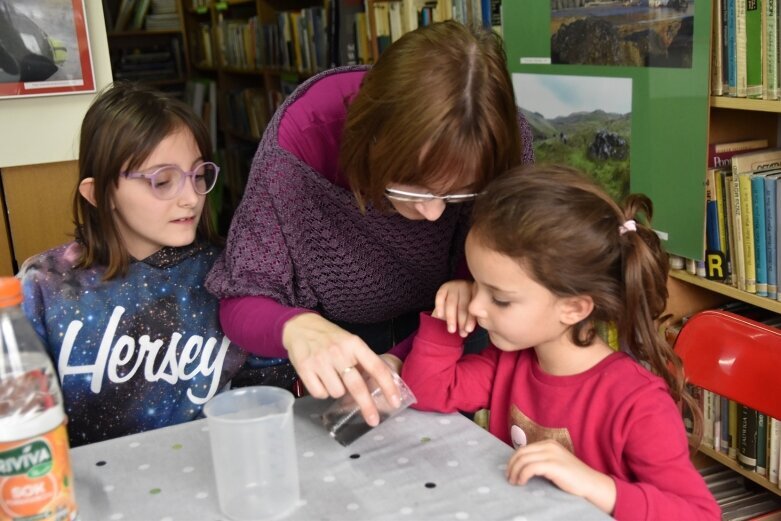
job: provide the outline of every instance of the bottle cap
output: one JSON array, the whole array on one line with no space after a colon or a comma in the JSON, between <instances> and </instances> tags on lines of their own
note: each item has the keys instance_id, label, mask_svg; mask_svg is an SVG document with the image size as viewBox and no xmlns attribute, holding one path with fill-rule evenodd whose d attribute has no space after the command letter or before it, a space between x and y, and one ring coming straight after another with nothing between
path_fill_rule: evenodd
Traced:
<instances>
[{"instance_id":1,"label":"bottle cap","mask_svg":"<svg viewBox=\"0 0 781 521\"><path fill-rule=\"evenodd\" d=\"M6 307L18 305L22 302L22 293L20 280L15 277L0 277L0 307Z\"/></svg>"}]
</instances>

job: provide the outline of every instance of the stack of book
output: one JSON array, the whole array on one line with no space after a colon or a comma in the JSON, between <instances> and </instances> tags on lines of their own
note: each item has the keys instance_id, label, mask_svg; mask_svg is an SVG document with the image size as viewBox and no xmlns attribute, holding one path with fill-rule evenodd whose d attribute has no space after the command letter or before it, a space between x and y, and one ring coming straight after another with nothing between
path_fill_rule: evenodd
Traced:
<instances>
[{"instance_id":1,"label":"stack of book","mask_svg":"<svg viewBox=\"0 0 781 521\"><path fill-rule=\"evenodd\" d=\"M146 15L145 26L147 30L180 30L180 22L179 18L174 0L152 0L150 13Z\"/></svg>"},{"instance_id":2,"label":"stack of book","mask_svg":"<svg viewBox=\"0 0 781 521\"><path fill-rule=\"evenodd\" d=\"M150 45L128 49L123 49L114 59L113 68L115 80L143 81L153 81L179 79L183 78L182 59L178 39L172 38L171 45Z\"/></svg>"},{"instance_id":3,"label":"stack of book","mask_svg":"<svg viewBox=\"0 0 781 521\"><path fill-rule=\"evenodd\" d=\"M699 469L699 471L722 511L722 521L733 521L770 519L769 515L778 513L781 509L781 498L759 487L755 486L733 470L719 465L714 465Z\"/></svg>"}]
</instances>

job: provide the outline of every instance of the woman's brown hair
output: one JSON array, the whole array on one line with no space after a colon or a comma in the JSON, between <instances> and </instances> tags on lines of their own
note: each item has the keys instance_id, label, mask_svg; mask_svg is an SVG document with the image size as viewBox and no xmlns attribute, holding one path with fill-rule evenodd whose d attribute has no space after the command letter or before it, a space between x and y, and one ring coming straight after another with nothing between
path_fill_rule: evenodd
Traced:
<instances>
[{"instance_id":1,"label":"woman's brown hair","mask_svg":"<svg viewBox=\"0 0 781 521\"><path fill-rule=\"evenodd\" d=\"M340 163L361 205L368 201L381 207L385 205L384 190L391 183L442 187L479 191L494 177L509 168L520 164L521 148L518 114L501 38L488 29L470 29L454 21L445 21L409 32L389 47L366 75L359 91L349 106L340 153Z\"/></svg>"},{"instance_id":2,"label":"woman's brown hair","mask_svg":"<svg viewBox=\"0 0 781 521\"><path fill-rule=\"evenodd\" d=\"M471 233L484 245L517 261L532 278L559 297L590 295L594 303L592 315L572 327L571 338L580 347L590 346L596 337L596 323L616 323L620 348L665 380L672 397L681 405L686 404L695 414L698 433L701 426L699 408L685 387L682 362L657 329L667 304L668 258L657 235L650 227L653 209L651 200L640 194L631 194L621 207L584 174L568 167L548 165L513 169L497 178L475 203ZM633 220L626 229L621 229L629 220Z\"/></svg>"},{"instance_id":3,"label":"woman's brown hair","mask_svg":"<svg viewBox=\"0 0 781 521\"><path fill-rule=\"evenodd\" d=\"M94 206L76 190L73 201L73 215L76 239L83 247L77 266L86 268L95 265L106 265L105 280L125 275L129 265L130 257L123 243L114 219L112 201L122 170L132 170L142 165L162 140L179 129L185 128L192 132L204 161L211 161L211 139L203 120L186 104L157 91L140 85L128 83L116 83L100 94L88 109L81 126L79 157L79 181L89 178L94 178ZM218 238L213 226L208 202L203 208L195 240L217 242Z\"/></svg>"}]
</instances>

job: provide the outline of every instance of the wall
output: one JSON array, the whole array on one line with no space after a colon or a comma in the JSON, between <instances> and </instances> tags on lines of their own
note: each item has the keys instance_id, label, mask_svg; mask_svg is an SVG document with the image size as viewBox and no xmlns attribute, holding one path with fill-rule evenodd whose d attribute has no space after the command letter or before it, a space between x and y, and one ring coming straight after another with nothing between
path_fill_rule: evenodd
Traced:
<instances>
[{"instance_id":1,"label":"wall","mask_svg":"<svg viewBox=\"0 0 781 521\"><path fill-rule=\"evenodd\" d=\"M70 199L75 186L79 128L84 115L96 93L0 100L0 112L3 123L0 127L0 171L3 200L0 204L3 215L0 219L0 276L13 274L12 257L19 264L28 256L68 240L72 227L70 216ZM112 81L107 39L101 1L87 0L85 6L96 85L99 91Z\"/></svg>"}]
</instances>

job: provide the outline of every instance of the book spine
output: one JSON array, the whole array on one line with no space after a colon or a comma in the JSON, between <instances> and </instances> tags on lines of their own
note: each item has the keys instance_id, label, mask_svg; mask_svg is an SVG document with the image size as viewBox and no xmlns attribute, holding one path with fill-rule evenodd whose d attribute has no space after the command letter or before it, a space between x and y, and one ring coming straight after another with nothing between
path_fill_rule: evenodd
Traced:
<instances>
[{"instance_id":1,"label":"book spine","mask_svg":"<svg viewBox=\"0 0 781 521\"><path fill-rule=\"evenodd\" d=\"M702 443L710 448L714 448L714 411L713 409L714 393L703 388L702 392L703 400L703 432Z\"/></svg>"},{"instance_id":2,"label":"book spine","mask_svg":"<svg viewBox=\"0 0 781 521\"><path fill-rule=\"evenodd\" d=\"M712 401L713 413L712 411L713 421L713 449L720 452L722 441L721 435L722 433L721 403L721 396L717 394L713 393Z\"/></svg>"},{"instance_id":3,"label":"book spine","mask_svg":"<svg viewBox=\"0 0 781 521\"><path fill-rule=\"evenodd\" d=\"M746 48L746 78L747 82L746 95L748 97L757 98L762 97L762 87L763 83L762 74L763 61L762 40L762 0L746 0Z\"/></svg>"},{"instance_id":4,"label":"book spine","mask_svg":"<svg viewBox=\"0 0 781 521\"><path fill-rule=\"evenodd\" d=\"M720 402L721 430L721 443L718 451L728 455L730 442L729 429L729 400L725 397L721 397Z\"/></svg>"},{"instance_id":5,"label":"book spine","mask_svg":"<svg viewBox=\"0 0 781 521\"><path fill-rule=\"evenodd\" d=\"M767 276L768 292L768 298L777 299L777 254L776 197L776 178L768 176L764 178L765 220Z\"/></svg>"},{"instance_id":6,"label":"book spine","mask_svg":"<svg viewBox=\"0 0 781 521\"><path fill-rule=\"evenodd\" d=\"M744 468L752 471L756 468L757 444L757 412L749 407L739 404L739 430L738 459L738 463Z\"/></svg>"},{"instance_id":7,"label":"book spine","mask_svg":"<svg viewBox=\"0 0 781 521\"><path fill-rule=\"evenodd\" d=\"M724 179L725 218L728 248L729 273L730 273L729 283L734 287L738 287L738 260L735 245L735 237L734 214L732 194L732 176L730 172L724 172Z\"/></svg>"},{"instance_id":8,"label":"book spine","mask_svg":"<svg viewBox=\"0 0 781 521\"><path fill-rule=\"evenodd\" d=\"M767 86L765 99L775 100L779 98L778 57L778 24L776 0L764 0L763 4L764 8L765 18L764 28L766 37L764 42L766 70L763 77L764 81Z\"/></svg>"},{"instance_id":9,"label":"book spine","mask_svg":"<svg viewBox=\"0 0 781 521\"><path fill-rule=\"evenodd\" d=\"M771 483L778 484L779 482L779 463L781 448L781 421L775 418L770 418L768 429L769 445L768 456L768 478Z\"/></svg>"},{"instance_id":10,"label":"book spine","mask_svg":"<svg viewBox=\"0 0 781 521\"><path fill-rule=\"evenodd\" d=\"M767 273L766 225L765 220L765 209L764 176L755 174L750 177L753 223L753 233L756 276L756 295L765 297L768 296Z\"/></svg>"},{"instance_id":11,"label":"book spine","mask_svg":"<svg viewBox=\"0 0 781 521\"><path fill-rule=\"evenodd\" d=\"M729 284L731 274L727 227L725 205L724 182L724 172L718 169L714 174L714 185L717 210L717 220L719 236L720 250L724 257L724 282Z\"/></svg>"},{"instance_id":12,"label":"book spine","mask_svg":"<svg viewBox=\"0 0 781 521\"><path fill-rule=\"evenodd\" d=\"M712 27L712 45L711 82L711 95L720 96L724 94L724 90L723 71L722 67L723 61L723 44L722 19L724 14L722 11L722 2L718 0L713 5L714 17Z\"/></svg>"},{"instance_id":13,"label":"book spine","mask_svg":"<svg viewBox=\"0 0 781 521\"><path fill-rule=\"evenodd\" d=\"M757 438L756 461L756 472L763 476L767 476L767 428L768 424L767 415L757 412Z\"/></svg>"},{"instance_id":14,"label":"book spine","mask_svg":"<svg viewBox=\"0 0 781 521\"><path fill-rule=\"evenodd\" d=\"M747 29L746 24L747 6L748 0L736 0L735 16L736 20L735 24L736 30L736 34L735 38L736 44L736 97L747 97Z\"/></svg>"},{"instance_id":15,"label":"book spine","mask_svg":"<svg viewBox=\"0 0 781 521\"><path fill-rule=\"evenodd\" d=\"M741 203L739 181L739 176L733 172L731 187L732 197L734 242L735 244L735 254L734 258L737 264L738 289L746 291L746 258L743 237L743 229Z\"/></svg>"},{"instance_id":16,"label":"book spine","mask_svg":"<svg viewBox=\"0 0 781 521\"><path fill-rule=\"evenodd\" d=\"M729 96L737 96L737 36L736 32L737 28L736 5L738 0L726 0L727 4L727 30L728 70L727 74L728 82L728 91Z\"/></svg>"},{"instance_id":17,"label":"book spine","mask_svg":"<svg viewBox=\"0 0 781 521\"><path fill-rule=\"evenodd\" d=\"M738 441L738 422L739 424L738 404L733 400L729 400L729 434L730 438L729 457L733 459L737 459Z\"/></svg>"},{"instance_id":18,"label":"book spine","mask_svg":"<svg viewBox=\"0 0 781 521\"><path fill-rule=\"evenodd\" d=\"M745 291L752 293L756 293L756 266L754 246L753 209L752 205L750 173L739 174L739 192L741 215L741 223L745 269L746 283Z\"/></svg>"}]
</instances>

